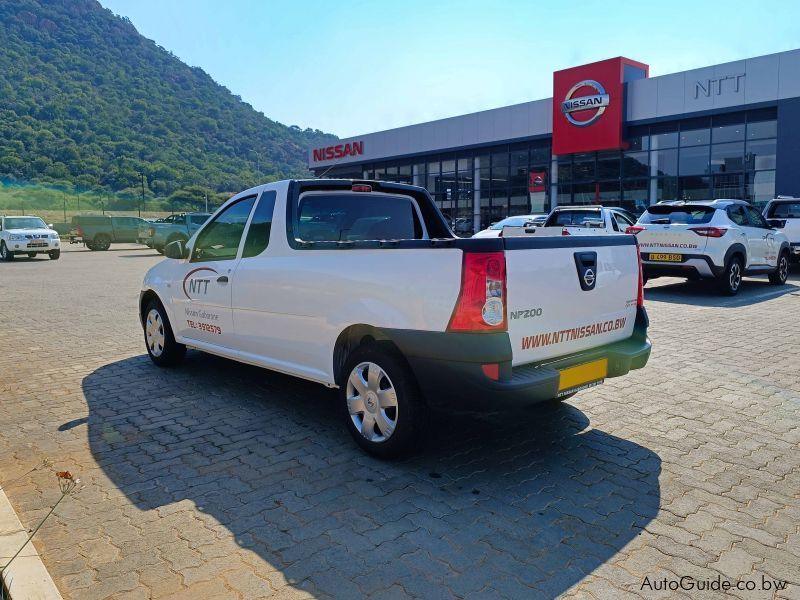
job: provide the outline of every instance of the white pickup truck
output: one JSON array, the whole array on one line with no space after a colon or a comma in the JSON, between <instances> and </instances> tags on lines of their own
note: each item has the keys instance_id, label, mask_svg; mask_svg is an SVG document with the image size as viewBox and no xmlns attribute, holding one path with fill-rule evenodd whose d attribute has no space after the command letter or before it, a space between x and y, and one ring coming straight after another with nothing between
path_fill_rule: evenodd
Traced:
<instances>
[{"instance_id":1,"label":"white pickup truck","mask_svg":"<svg viewBox=\"0 0 800 600\"><path fill-rule=\"evenodd\" d=\"M779 197L768 202L764 209L763 214L769 224L781 232L787 237L790 247L789 257L791 262L796 263L800 262L800 198Z\"/></svg>"},{"instance_id":2,"label":"white pickup truck","mask_svg":"<svg viewBox=\"0 0 800 600\"><path fill-rule=\"evenodd\" d=\"M560 206L553 209L549 215L539 225L527 224L520 226L503 226L500 237L512 237L533 235L537 236L570 235L618 235L624 232L636 222L636 217L624 209L616 207L592 206Z\"/></svg>"},{"instance_id":3,"label":"white pickup truck","mask_svg":"<svg viewBox=\"0 0 800 600\"><path fill-rule=\"evenodd\" d=\"M367 452L387 458L406 451L425 424L428 407L492 411L561 398L646 365L650 353L638 250L634 236L457 239L427 192L423 188L383 182L321 179L281 181L249 189L231 198L185 243L178 241L165 246L166 259L150 269L143 281L139 309L148 354L159 367L178 364L189 347L338 388L342 411L352 436Z\"/></svg>"}]
</instances>

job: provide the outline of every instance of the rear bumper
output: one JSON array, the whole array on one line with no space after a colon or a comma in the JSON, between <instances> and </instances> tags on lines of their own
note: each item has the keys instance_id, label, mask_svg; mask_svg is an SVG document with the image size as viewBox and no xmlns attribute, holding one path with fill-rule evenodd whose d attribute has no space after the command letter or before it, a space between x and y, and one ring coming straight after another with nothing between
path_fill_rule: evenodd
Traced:
<instances>
[{"instance_id":1,"label":"rear bumper","mask_svg":"<svg viewBox=\"0 0 800 600\"><path fill-rule=\"evenodd\" d=\"M692 275L707 278L714 278L724 271L724 265L720 266L715 265L709 256L701 255L683 255L683 261L679 263L652 262L648 261L643 252L643 261L642 263L644 275L650 278L665 276L686 277Z\"/></svg>"},{"instance_id":2,"label":"rear bumper","mask_svg":"<svg viewBox=\"0 0 800 600\"><path fill-rule=\"evenodd\" d=\"M511 368L511 348L507 333L487 334L464 334L417 332L413 335L394 336L388 332L405 356L414 372L424 397L431 406L448 410L488 411L505 410L531 405L556 398L559 392L560 370L604 358L608 360L608 377L618 377L645 366L651 352L651 343L646 334L648 320L645 308L639 308L633 336L627 339L558 359ZM483 372L482 365L500 363L500 380L492 380Z\"/></svg>"}]
</instances>

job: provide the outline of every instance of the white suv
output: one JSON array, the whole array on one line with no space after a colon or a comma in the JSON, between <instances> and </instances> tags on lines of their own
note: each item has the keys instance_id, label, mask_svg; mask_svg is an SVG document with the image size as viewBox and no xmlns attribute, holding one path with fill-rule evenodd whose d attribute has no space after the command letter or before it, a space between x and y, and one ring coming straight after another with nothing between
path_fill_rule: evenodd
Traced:
<instances>
[{"instance_id":1,"label":"white suv","mask_svg":"<svg viewBox=\"0 0 800 600\"><path fill-rule=\"evenodd\" d=\"M16 254L26 254L32 258L41 253L47 253L51 259L56 260L60 257L60 241L58 233L47 226L41 218L33 216L0 216L0 259L11 262Z\"/></svg>"},{"instance_id":2,"label":"white suv","mask_svg":"<svg viewBox=\"0 0 800 600\"><path fill-rule=\"evenodd\" d=\"M645 279L663 276L685 277L689 279L715 278L722 294L735 295L738 291L744 274L767 274L771 283L778 285L785 283L788 273L790 246L786 236L770 226L758 210L744 200L720 200L711 201L659 203L648 208L633 227L628 228L627 232L636 234L639 242Z\"/></svg>"}]
</instances>

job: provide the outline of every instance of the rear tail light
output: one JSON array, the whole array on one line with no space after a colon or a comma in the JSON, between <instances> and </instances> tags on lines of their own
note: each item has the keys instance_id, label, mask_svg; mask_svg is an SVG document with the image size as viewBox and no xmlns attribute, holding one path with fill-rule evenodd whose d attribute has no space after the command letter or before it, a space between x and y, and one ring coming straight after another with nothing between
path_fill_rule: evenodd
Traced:
<instances>
[{"instance_id":1,"label":"rear tail light","mask_svg":"<svg viewBox=\"0 0 800 600\"><path fill-rule=\"evenodd\" d=\"M81 227L77 227L76 230L77 237L78 236L83 236L83 231Z\"/></svg>"},{"instance_id":2,"label":"rear tail light","mask_svg":"<svg viewBox=\"0 0 800 600\"><path fill-rule=\"evenodd\" d=\"M723 237L727 231L727 228L709 227L695 227L688 229L700 236L708 237L717 238Z\"/></svg>"},{"instance_id":3,"label":"rear tail light","mask_svg":"<svg viewBox=\"0 0 800 600\"><path fill-rule=\"evenodd\" d=\"M561 234L563 236L567 236L571 235L567 228L563 228Z\"/></svg>"},{"instance_id":4,"label":"rear tail light","mask_svg":"<svg viewBox=\"0 0 800 600\"><path fill-rule=\"evenodd\" d=\"M482 372L490 379L497 381L500 377L499 373L500 367L499 363L481 364Z\"/></svg>"},{"instance_id":5,"label":"rear tail light","mask_svg":"<svg viewBox=\"0 0 800 600\"><path fill-rule=\"evenodd\" d=\"M361 184L353 184L351 188L353 192L371 192L373 188L369 185Z\"/></svg>"},{"instance_id":6,"label":"rear tail light","mask_svg":"<svg viewBox=\"0 0 800 600\"><path fill-rule=\"evenodd\" d=\"M479 253L465 252L463 258L461 289L447 331L458 332L493 332L506 330L506 270L504 252L493 252Z\"/></svg>"},{"instance_id":7,"label":"rear tail light","mask_svg":"<svg viewBox=\"0 0 800 600\"><path fill-rule=\"evenodd\" d=\"M638 240L636 248L637 249L638 269L638 286L637 303L637 307L644 307L644 288L643 267L641 255L638 243Z\"/></svg>"},{"instance_id":8,"label":"rear tail light","mask_svg":"<svg viewBox=\"0 0 800 600\"><path fill-rule=\"evenodd\" d=\"M640 232L645 230L645 228L640 226L634 225L633 226L629 226L625 229L624 233L627 234L632 234L634 235L639 233Z\"/></svg>"}]
</instances>

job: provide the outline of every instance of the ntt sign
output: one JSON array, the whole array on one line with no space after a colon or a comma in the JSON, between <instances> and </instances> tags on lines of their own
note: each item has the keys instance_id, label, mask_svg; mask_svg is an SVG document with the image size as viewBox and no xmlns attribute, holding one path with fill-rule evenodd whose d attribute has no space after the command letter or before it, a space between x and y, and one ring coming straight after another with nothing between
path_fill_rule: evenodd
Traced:
<instances>
[{"instance_id":1,"label":"ntt sign","mask_svg":"<svg viewBox=\"0 0 800 600\"><path fill-rule=\"evenodd\" d=\"M559 155L625 148L623 137L625 87L626 82L647 77L649 69L647 65L621 57L554 72L553 132L553 154Z\"/></svg>"}]
</instances>

